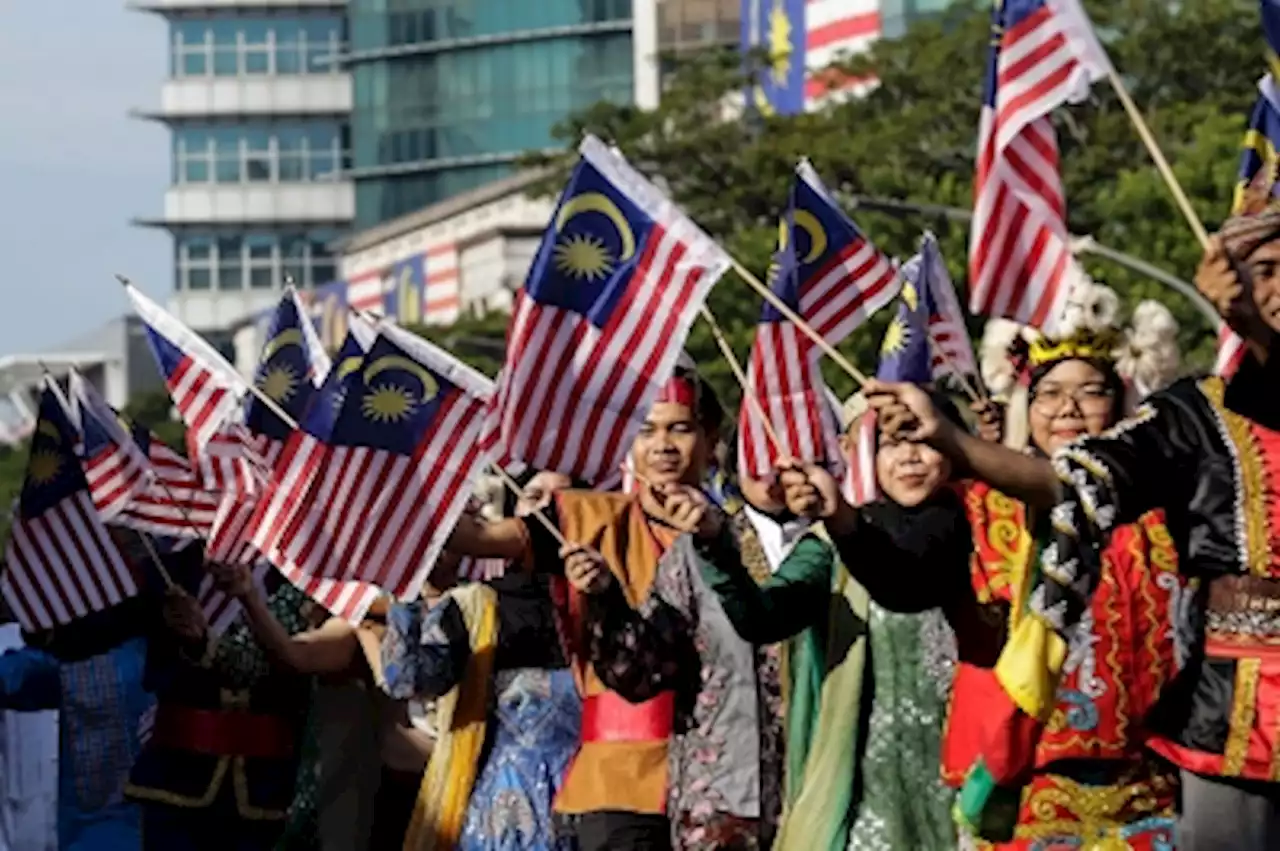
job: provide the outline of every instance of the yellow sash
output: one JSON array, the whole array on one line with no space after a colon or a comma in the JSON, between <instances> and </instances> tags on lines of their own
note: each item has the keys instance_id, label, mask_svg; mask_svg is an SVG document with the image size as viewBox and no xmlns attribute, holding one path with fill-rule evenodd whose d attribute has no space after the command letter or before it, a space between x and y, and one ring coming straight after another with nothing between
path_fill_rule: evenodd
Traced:
<instances>
[{"instance_id":1,"label":"yellow sash","mask_svg":"<svg viewBox=\"0 0 1280 851\"><path fill-rule=\"evenodd\" d=\"M485 739L497 630L496 593L488 586L478 583L454 590L448 594L459 606L467 626L471 651L462 682L442 698L437 705L437 719L440 732L423 779L403 847L405 851L441 851L454 848L461 834Z\"/></svg>"}]
</instances>

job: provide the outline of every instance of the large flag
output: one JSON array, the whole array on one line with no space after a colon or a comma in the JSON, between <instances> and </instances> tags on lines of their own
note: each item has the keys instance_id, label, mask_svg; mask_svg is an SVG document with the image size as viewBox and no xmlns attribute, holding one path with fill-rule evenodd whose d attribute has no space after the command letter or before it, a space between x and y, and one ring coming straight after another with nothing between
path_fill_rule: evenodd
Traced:
<instances>
[{"instance_id":1,"label":"large flag","mask_svg":"<svg viewBox=\"0 0 1280 851\"><path fill-rule=\"evenodd\" d=\"M33 438L24 483L14 514L6 555L7 568L0 583L5 599L25 630L47 629L111 607L138 593L138 583L110 537L96 510L75 448L80 438L69 414L52 389L53 379L47 378L40 398L38 422Z\"/></svg>"},{"instance_id":2,"label":"large flag","mask_svg":"<svg viewBox=\"0 0 1280 851\"><path fill-rule=\"evenodd\" d=\"M503 464L525 464L533 468L562 472L593 483L616 475L632 440L663 383L669 378L690 328L712 285L731 264L724 252L657 189L593 136L581 143L581 159L573 171L516 302L507 337L507 356L496 395L491 430Z\"/></svg>"},{"instance_id":3,"label":"large flag","mask_svg":"<svg viewBox=\"0 0 1280 851\"><path fill-rule=\"evenodd\" d=\"M306 417L277 462L270 499L262 499L253 530L255 543L293 583L336 615L358 620L376 596L376 585L403 599L415 598L475 485L484 457L480 437L493 390L491 382L438 348L388 323L381 323L378 336L359 369L351 371L330 394L341 403L328 434L318 433L328 420ZM311 408L321 412L326 401L322 396Z\"/></svg>"},{"instance_id":4,"label":"large flag","mask_svg":"<svg viewBox=\"0 0 1280 851\"><path fill-rule=\"evenodd\" d=\"M891 261L872 245L839 207L808 162L800 164L779 235L779 244L769 284L773 292L831 345L837 345L876 311L892 301L901 284ZM807 334L766 301L748 366L748 380L786 454L801 460L834 462L839 458L837 417L829 404L820 369L820 351ZM760 421L757 406L743 403L739 420L740 468L756 479L771 473L777 454Z\"/></svg>"},{"instance_id":5,"label":"large flag","mask_svg":"<svg viewBox=\"0 0 1280 851\"><path fill-rule=\"evenodd\" d=\"M148 341L176 408L187 427L188 455L202 474L206 487L212 490L255 490L266 470L265 462L254 447L252 437L244 425L241 400L248 388L233 366L206 341L131 285L126 285L126 290L146 328Z\"/></svg>"},{"instance_id":6,"label":"large flag","mask_svg":"<svg viewBox=\"0 0 1280 851\"><path fill-rule=\"evenodd\" d=\"M1052 333L1063 315L1073 282L1081 278L1070 250L1057 144L1050 113L1057 107L1086 98L1091 84L1107 74L1109 63L1078 0L1005 0L994 5L993 29L979 130L974 209L970 238L969 266L970 308L976 314L1007 317Z\"/></svg>"}]
</instances>

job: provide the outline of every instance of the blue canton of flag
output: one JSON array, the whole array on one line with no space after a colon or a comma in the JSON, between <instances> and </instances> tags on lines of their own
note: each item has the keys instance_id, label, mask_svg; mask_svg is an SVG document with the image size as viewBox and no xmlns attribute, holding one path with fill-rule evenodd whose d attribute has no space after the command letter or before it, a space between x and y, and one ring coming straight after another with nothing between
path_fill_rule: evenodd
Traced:
<instances>
[{"instance_id":1,"label":"blue canton of flag","mask_svg":"<svg viewBox=\"0 0 1280 851\"><path fill-rule=\"evenodd\" d=\"M595 483L617 475L631 441L658 392L672 372L683 343L709 289L730 264L724 252L655 187L597 139L588 137L533 263L526 284L518 294L508 330L507 353L487 440L499 443L503 465L521 464L564 473Z\"/></svg>"},{"instance_id":2,"label":"blue canton of flag","mask_svg":"<svg viewBox=\"0 0 1280 851\"><path fill-rule=\"evenodd\" d=\"M887 327L882 341L877 378L886 381L925 384L932 380L932 354L929 336L929 319L936 311L929 279L929 259L922 254L916 254L902 268L901 273L904 281L896 314Z\"/></svg>"},{"instance_id":3,"label":"blue canton of flag","mask_svg":"<svg viewBox=\"0 0 1280 851\"><path fill-rule=\"evenodd\" d=\"M318 337L291 287L281 299L270 326L255 377L256 386L296 422L300 420L308 405L315 387L323 381L329 369L329 361L322 348ZM276 441L284 441L292 429L256 396L250 395L247 406L246 423L252 431Z\"/></svg>"},{"instance_id":4,"label":"blue canton of flag","mask_svg":"<svg viewBox=\"0 0 1280 851\"><path fill-rule=\"evenodd\" d=\"M422 321L422 308L425 298L425 255L420 254L394 264L383 279L382 310L384 316L395 319L402 327Z\"/></svg>"},{"instance_id":5,"label":"blue canton of flag","mask_svg":"<svg viewBox=\"0 0 1280 851\"><path fill-rule=\"evenodd\" d=\"M554 219L545 234L525 285L524 292L539 305L560 308L581 315L598 328L604 328L614 316L642 258L637 249L645 244L654 224L591 163L584 159L575 168Z\"/></svg>"},{"instance_id":6,"label":"blue canton of flag","mask_svg":"<svg viewBox=\"0 0 1280 851\"><path fill-rule=\"evenodd\" d=\"M745 57L762 50L766 55L763 66L755 69L755 77L746 94L748 107L767 115L789 115L801 112L804 107L806 64L806 35L805 0L742 0L740 45Z\"/></svg>"},{"instance_id":7,"label":"blue canton of flag","mask_svg":"<svg viewBox=\"0 0 1280 851\"><path fill-rule=\"evenodd\" d=\"M107 532L90 497L88 485L75 449L81 435L46 377L25 476L6 551L7 568L0 583L0 589L23 627L28 630L46 629L110 607L139 592L137 582Z\"/></svg>"}]
</instances>

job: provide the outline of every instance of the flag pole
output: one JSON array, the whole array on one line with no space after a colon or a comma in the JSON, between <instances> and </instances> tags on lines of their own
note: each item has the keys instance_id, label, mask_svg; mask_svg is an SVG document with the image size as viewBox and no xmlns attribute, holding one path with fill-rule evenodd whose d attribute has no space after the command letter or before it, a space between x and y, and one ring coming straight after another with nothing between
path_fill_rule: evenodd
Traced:
<instances>
[{"instance_id":1,"label":"flag pole","mask_svg":"<svg viewBox=\"0 0 1280 851\"><path fill-rule=\"evenodd\" d=\"M931 351L941 357L949 367L960 383L967 396L974 402L985 404L990 401L985 394L981 381L977 382L977 390L969 381L945 347L938 343L932 331L927 331L927 337Z\"/></svg>"},{"instance_id":2,"label":"flag pole","mask_svg":"<svg viewBox=\"0 0 1280 851\"><path fill-rule=\"evenodd\" d=\"M253 382L248 382L240 379L244 387L290 428L295 430L299 429L298 423L286 412L275 401ZM134 287L131 280L122 274L116 273L115 277L127 290ZM236 372L237 378L240 373Z\"/></svg>"},{"instance_id":3,"label":"flag pole","mask_svg":"<svg viewBox=\"0 0 1280 851\"><path fill-rule=\"evenodd\" d=\"M497 463L490 463L490 469L497 474L507 488L518 498L524 498L524 492L520 485L504 470ZM568 542L559 529L539 508L535 508L534 514L548 531L562 547L568 546Z\"/></svg>"},{"instance_id":4,"label":"flag pole","mask_svg":"<svg viewBox=\"0 0 1280 851\"><path fill-rule=\"evenodd\" d=\"M737 274L785 317L794 324L807 336L829 357L860 385L865 385L869 379L856 367L807 323L778 296L737 260L729 255L730 265Z\"/></svg>"},{"instance_id":5,"label":"flag pole","mask_svg":"<svg viewBox=\"0 0 1280 851\"><path fill-rule=\"evenodd\" d=\"M1127 90L1126 86L1108 56L1107 61L1107 74L1108 80L1147 149L1158 171L1174 197L1176 203L1203 249L1208 250L1210 246L1208 234L1162 152L1144 118Z\"/></svg>"},{"instance_id":6,"label":"flag pole","mask_svg":"<svg viewBox=\"0 0 1280 851\"><path fill-rule=\"evenodd\" d=\"M787 454L783 447L759 397L750 389L747 378L720 326L708 307L704 304L700 307L701 316L708 325L724 357L735 376L741 388L744 400L749 402L760 419L763 429L778 455L783 457Z\"/></svg>"}]
</instances>

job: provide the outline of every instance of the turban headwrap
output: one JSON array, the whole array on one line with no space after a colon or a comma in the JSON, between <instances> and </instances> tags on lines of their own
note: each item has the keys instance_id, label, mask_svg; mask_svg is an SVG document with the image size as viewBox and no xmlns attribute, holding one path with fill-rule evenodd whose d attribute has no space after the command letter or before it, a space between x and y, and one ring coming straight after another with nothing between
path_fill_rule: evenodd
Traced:
<instances>
[{"instance_id":1,"label":"turban headwrap","mask_svg":"<svg viewBox=\"0 0 1280 851\"><path fill-rule=\"evenodd\" d=\"M1228 253L1238 261L1248 257L1261 246L1280 237L1280 210L1273 201L1268 186L1258 185L1247 188L1241 196L1235 214L1224 223L1219 234Z\"/></svg>"}]
</instances>

